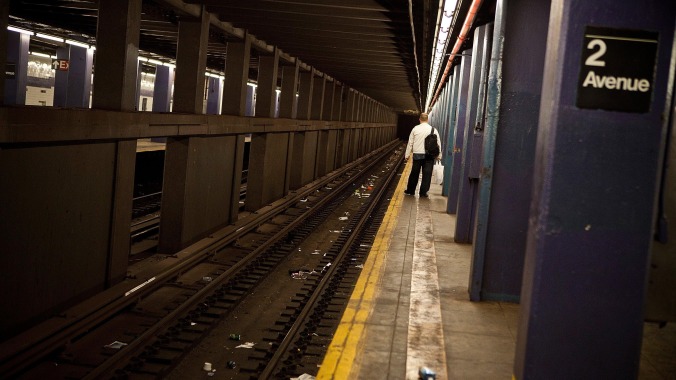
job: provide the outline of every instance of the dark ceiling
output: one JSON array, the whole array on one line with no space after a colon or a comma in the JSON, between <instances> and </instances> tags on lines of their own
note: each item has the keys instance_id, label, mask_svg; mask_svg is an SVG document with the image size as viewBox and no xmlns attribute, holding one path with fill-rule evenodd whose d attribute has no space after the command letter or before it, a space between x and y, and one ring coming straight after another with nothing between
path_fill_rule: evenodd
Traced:
<instances>
[{"instance_id":1,"label":"dark ceiling","mask_svg":"<svg viewBox=\"0 0 676 380\"><path fill-rule=\"evenodd\" d=\"M228 41L240 40L239 34L245 29L258 40L252 55L250 80L256 78L258 56L267 53L265 46L277 46L286 54L338 80L399 112L419 110L424 102L420 94L427 94L428 78L439 4L437 0L411 0L411 4L404 0L157 0L143 0L140 47L144 54L166 59L175 59L179 23L182 18L198 15L202 6L219 20L211 25L208 53L208 68L223 73ZM47 33L95 43L97 16L97 0L10 0L10 25L20 26ZM57 47L54 42L32 37L31 49L49 53Z\"/></svg>"}]
</instances>

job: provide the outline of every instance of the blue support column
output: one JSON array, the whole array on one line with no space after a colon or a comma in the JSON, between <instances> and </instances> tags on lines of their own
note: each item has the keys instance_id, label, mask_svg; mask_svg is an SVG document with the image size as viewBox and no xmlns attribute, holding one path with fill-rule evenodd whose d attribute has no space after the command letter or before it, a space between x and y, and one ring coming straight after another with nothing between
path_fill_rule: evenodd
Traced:
<instances>
[{"instance_id":1,"label":"blue support column","mask_svg":"<svg viewBox=\"0 0 676 380\"><path fill-rule=\"evenodd\" d=\"M462 52L461 62L459 66L458 99L456 112L455 137L453 142L452 163L450 177L451 179L447 204L447 213L452 214L456 214L457 210L460 181L462 157L464 145L464 133L467 117L466 113L468 100L468 93L470 74L472 49L468 49Z\"/></svg>"},{"instance_id":2,"label":"blue support column","mask_svg":"<svg viewBox=\"0 0 676 380\"><path fill-rule=\"evenodd\" d=\"M506 8L506 0L500 0L497 4L493 51L494 63L489 76L486 135L483 158L483 168L480 184L476 235L474 241L473 259L483 262L472 275L471 281L480 294L475 295L483 300L518 301L521 287L532 187L536 137L542 85L542 78L550 7L550 3L534 0L511 1ZM528 30L522 27L526 21L529 25ZM527 48L530 54L520 54ZM512 37L505 39L506 34Z\"/></svg>"},{"instance_id":3,"label":"blue support column","mask_svg":"<svg viewBox=\"0 0 676 380\"><path fill-rule=\"evenodd\" d=\"M67 98L66 107L85 108L89 108L92 78L93 56L93 50L78 46L70 45L70 63L68 73Z\"/></svg>"},{"instance_id":4,"label":"blue support column","mask_svg":"<svg viewBox=\"0 0 676 380\"><path fill-rule=\"evenodd\" d=\"M448 124L449 126L449 134L447 138L447 148L444 154L444 177L445 179L442 188L442 195L450 198L450 191L452 179L452 170L454 163L454 142L456 137L457 129L456 123L457 119L458 101L460 89L459 90L460 80L460 65L456 65L453 70L453 75L448 80L451 87L451 92L449 106Z\"/></svg>"},{"instance_id":5,"label":"blue support column","mask_svg":"<svg viewBox=\"0 0 676 380\"><path fill-rule=\"evenodd\" d=\"M452 86L452 77L449 77L445 90L445 94L443 104L442 123L443 127L442 144L442 158L441 163L444 164L448 157L449 137L453 132L449 120L451 111L450 107L451 97L453 91ZM450 182L448 178L443 181L442 186L442 196L443 194L443 188L444 184Z\"/></svg>"},{"instance_id":6,"label":"blue support column","mask_svg":"<svg viewBox=\"0 0 676 380\"><path fill-rule=\"evenodd\" d=\"M6 31L8 34L7 46L6 67L5 86L5 105L25 105L26 99L27 72L30 35L13 31Z\"/></svg>"},{"instance_id":7,"label":"blue support column","mask_svg":"<svg viewBox=\"0 0 676 380\"><path fill-rule=\"evenodd\" d=\"M516 347L515 379L637 379L639 372L646 285L656 216L655 210L670 110L672 103L676 57L674 49L674 24L676 9L671 1L558 0L551 5L535 160L535 169L521 298L521 310Z\"/></svg>"},{"instance_id":8,"label":"blue support column","mask_svg":"<svg viewBox=\"0 0 676 380\"><path fill-rule=\"evenodd\" d=\"M434 108L435 108L435 113L439 117L435 117L434 124L432 124L438 131L440 135L441 144L440 148L443 153L445 146L445 142L444 138L446 134L443 121L445 116L445 102L447 87L444 87L442 90L438 101Z\"/></svg>"},{"instance_id":9,"label":"blue support column","mask_svg":"<svg viewBox=\"0 0 676 380\"><path fill-rule=\"evenodd\" d=\"M445 159L446 154L447 150L448 140L449 131L450 127L448 123L448 119L449 109L448 105L450 92L450 85L446 85L442 93L442 98L440 106L440 113L439 128L441 143L441 149L442 159Z\"/></svg>"},{"instance_id":10,"label":"blue support column","mask_svg":"<svg viewBox=\"0 0 676 380\"><path fill-rule=\"evenodd\" d=\"M162 65L156 67L156 73L153 94L153 101L152 112L170 112L170 107L172 92L171 94L174 80L174 68Z\"/></svg>"},{"instance_id":11,"label":"blue support column","mask_svg":"<svg viewBox=\"0 0 676 380\"><path fill-rule=\"evenodd\" d=\"M54 107L66 107L68 94L68 88L69 72L56 69L55 72L54 93L53 104ZM56 55L57 59L62 60L70 60L70 51L69 46L64 46L56 49Z\"/></svg>"},{"instance_id":12,"label":"blue support column","mask_svg":"<svg viewBox=\"0 0 676 380\"><path fill-rule=\"evenodd\" d=\"M208 77L207 110L206 114L212 114L216 115L219 114L219 108L221 104L221 93L222 95L221 86L221 79L213 77Z\"/></svg>"},{"instance_id":13,"label":"blue support column","mask_svg":"<svg viewBox=\"0 0 676 380\"><path fill-rule=\"evenodd\" d=\"M474 37L471 74L469 82L468 103L464 132L464 147L460 169L460 177L456 226L454 240L459 243L471 243L475 224L475 215L480 167L479 159L481 152L483 136L482 128L483 120L483 98L484 92L482 86L485 86L484 72L487 72L487 66L489 62L487 53L490 49L490 45L486 45L490 36L489 29L493 30L491 25L486 25L481 27L477 27L474 32Z\"/></svg>"},{"instance_id":14,"label":"blue support column","mask_svg":"<svg viewBox=\"0 0 676 380\"><path fill-rule=\"evenodd\" d=\"M152 112L171 112L171 101L173 84L174 82L175 72L173 67L162 65L156 66L156 71L153 92ZM166 143L166 137L152 137L151 142Z\"/></svg>"}]
</instances>

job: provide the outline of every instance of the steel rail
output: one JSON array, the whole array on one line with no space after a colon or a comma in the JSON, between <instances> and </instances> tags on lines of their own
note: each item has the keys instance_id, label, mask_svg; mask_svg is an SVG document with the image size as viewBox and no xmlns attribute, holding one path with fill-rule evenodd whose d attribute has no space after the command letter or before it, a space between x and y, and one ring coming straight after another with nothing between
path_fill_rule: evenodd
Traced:
<instances>
[{"instance_id":1,"label":"steel rail","mask_svg":"<svg viewBox=\"0 0 676 380\"><path fill-rule=\"evenodd\" d=\"M273 371L275 371L279 363L287 352L289 347L294 341L295 337L309 315L315 307L316 301L320 297L339 266L334 264L328 267L326 273L321 279L317 287L299 314L295 322L291 327L285 336L263 371L258 378L260 380L270 379L274 376ZM359 234L359 232L364 226L382 198L387 192L388 187L397 174L397 170L391 170L386 180L384 185L379 187L378 192L370 197L371 201L366 209L362 211L358 222L337 256L335 262L340 262L350 250L352 245ZM398 165L403 161L403 155L398 158Z\"/></svg>"},{"instance_id":2,"label":"steel rail","mask_svg":"<svg viewBox=\"0 0 676 380\"><path fill-rule=\"evenodd\" d=\"M243 268L269 248L282 239L299 226L315 211L320 209L349 186L351 181L345 181L334 189L332 194L321 199L307 212L276 233L263 244L252 251L244 258L231 267L176 308L126 346L92 371L82 379L87 380L98 379L115 368L122 362L140 352L148 343L156 338L157 333L167 328L176 321L178 317L200 303L218 288L232 278ZM376 162L371 162L361 171L365 172L375 166Z\"/></svg>"}]
</instances>

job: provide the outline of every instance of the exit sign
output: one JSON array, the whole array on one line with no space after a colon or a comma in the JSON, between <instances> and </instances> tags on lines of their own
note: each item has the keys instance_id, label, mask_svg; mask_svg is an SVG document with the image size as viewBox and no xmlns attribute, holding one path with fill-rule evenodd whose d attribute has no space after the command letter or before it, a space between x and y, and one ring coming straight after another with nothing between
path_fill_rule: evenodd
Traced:
<instances>
[{"instance_id":1,"label":"exit sign","mask_svg":"<svg viewBox=\"0 0 676 380\"><path fill-rule=\"evenodd\" d=\"M61 71L68 71L69 67L69 60L61 59L53 59L52 62L52 66L54 70Z\"/></svg>"}]
</instances>

